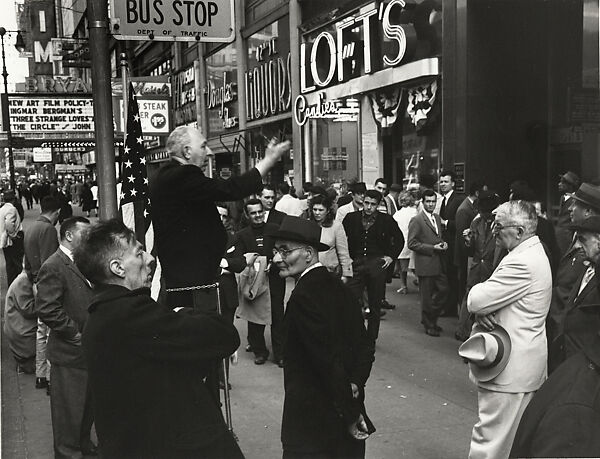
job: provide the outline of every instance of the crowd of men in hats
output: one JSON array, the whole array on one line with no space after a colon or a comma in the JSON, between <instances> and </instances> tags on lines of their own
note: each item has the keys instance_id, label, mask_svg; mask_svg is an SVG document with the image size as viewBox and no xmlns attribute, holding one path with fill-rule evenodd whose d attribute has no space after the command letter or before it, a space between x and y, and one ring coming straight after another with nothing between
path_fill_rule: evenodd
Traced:
<instances>
[{"instance_id":1,"label":"crowd of men in hats","mask_svg":"<svg viewBox=\"0 0 600 459\"><path fill-rule=\"evenodd\" d=\"M281 432L283 458L364 458L366 440L376 429L365 408L365 390L375 357L382 316L396 307L385 300L389 282L397 276L402 295L418 286L423 332L434 339L444 332L437 322L441 315L457 315L458 354L469 364L470 378L477 387L478 419L472 433L469 458L600 456L598 389L600 294L596 271L600 260L600 188L568 172L560 177L561 198L556 223L552 222L526 182L512 182L507 203L480 181L472 183L467 195L458 194L453 172L441 171L437 191L430 186L388 184L382 177L373 184L351 183L345 195L318 185L302 184L307 196L296 197L288 184L263 185L268 173L290 147L289 142L270 142L263 157L250 171L225 181L205 175L212 153L202 133L191 127L178 127L166 142L171 159L149 184L156 253L146 253L133 232L117 219L93 224L83 217L65 218L56 234L61 204L51 196L41 199L41 215L23 234L21 201L7 193L0 211L0 244L4 252L10 284L5 309L5 331L19 369L49 380L55 457L78 457L97 453L90 434L94 423L102 456L109 458L244 457L221 408L221 390L227 404L230 389L226 361L242 343L233 322L236 315L248 322L246 350L254 353L254 364L264 365L270 357L283 371L285 394ZM162 267L162 292L157 300L149 295L157 257ZM271 326L271 351L265 340L265 326Z\"/></svg>"}]
</instances>

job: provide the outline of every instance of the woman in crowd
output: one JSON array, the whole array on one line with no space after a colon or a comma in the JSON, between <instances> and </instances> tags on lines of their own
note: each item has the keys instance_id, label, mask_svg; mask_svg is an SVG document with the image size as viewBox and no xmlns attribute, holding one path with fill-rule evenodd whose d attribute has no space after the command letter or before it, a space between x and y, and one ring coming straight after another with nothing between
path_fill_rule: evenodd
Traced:
<instances>
[{"instance_id":1,"label":"woman in crowd","mask_svg":"<svg viewBox=\"0 0 600 459\"><path fill-rule=\"evenodd\" d=\"M408 229L410 221L417 213L416 201L413 193L408 191L404 191L399 194L398 200L400 208L393 216L402 232L405 241L408 241ZM407 277L409 268L409 263L412 252L405 243L404 247L398 258L400 263L401 275L400 280L402 286L396 292L404 294L408 293Z\"/></svg>"},{"instance_id":2,"label":"woman in crowd","mask_svg":"<svg viewBox=\"0 0 600 459\"><path fill-rule=\"evenodd\" d=\"M321 242L331 247L328 251L319 253L319 260L329 271L338 274L345 283L347 278L353 276L352 265L352 260L349 255L347 237L344 228L340 222L335 221L335 214L333 210L333 203L331 199L323 195L314 195L311 201L311 219L321 226L322 230L321 238Z\"/></svg>"}]
</instances>

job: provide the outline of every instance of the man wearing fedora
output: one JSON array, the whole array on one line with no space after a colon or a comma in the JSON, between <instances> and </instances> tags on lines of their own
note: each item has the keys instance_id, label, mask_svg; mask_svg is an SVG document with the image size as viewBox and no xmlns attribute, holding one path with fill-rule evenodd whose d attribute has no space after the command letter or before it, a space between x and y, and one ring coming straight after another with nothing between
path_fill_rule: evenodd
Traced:
<instances>
[{"instance_id":1,"label":"man wearing fedora","mask_svg":"<svg viewBox=\"0 0 600 459\"><path fill-rule=\"evenodd\" d=\"M598 280L595 274L596 265L600 256L600 216L592 216L578 223L574 223L570 228L576 232L576 237L584 252L584 270L579 276L573 287L564 312L558 322L558 335L550 345L550 371L552 371L565 360L579 351L585 348L593 341L600 330L600 294L598 290Z\"/></svg>"},{"instance_id":2,"label":"man wearing fedora","mask_svg":"<svg viewBox=\"0 0 600 459\"><path fill-rule=\"evenodd\" d=\"M561 320L567 306L574 285L586 269L584 265L585 252L577 238L573 237L567 250L561 258L557 268L554 280L551 306L547 320L547 333L550 344L554 341L559 333L558 324ZM600 187L584 182L572 196L571 203L569 208L571 221L575 225L580 224L583 220L592 216L600 215Z\"/></svg>"},{"instance_id":3,"label":"man wearing fedora","mask_svg":"<svg viewBox=\"0 0 600 459\"><path fill-rule=\"evenodd\" d=\"M569 227L571 223L570 212L569 208L573 202L573 195L578 189L581 183L578 175L571 171L568 171L564 174L559 176L558 188L560 195L560 202L555 231L558 247L561 255L565 253L571 243L573 234Z\"/></svg>"},{"instance_id":4,"label":"man wearing fedora","mask_svg":"<svg viewBox=\"0 0 600 459\"><path fill-rule=\"evenodd\" d=\"M534 205L525 201L509 201L496 208L493 226L493 233L499 246L508 251L489 279L472 287L467 298L467 308L474 315L478 326L473 331L495 332L492 337L476 339L481 349L478 353L471 353L464 357L470 360L471 379L477 384L479 418L473 429L469 459L499 459L508 457L520 418L530 399L546 378L547 370L547 343L545 329L545 320L550 305L552 276L549 262L539 238L536 234L537 216ZM503 369L496 374L485 372L482 378L481 370L491 366L498 366L504 354L490 346L506 347L504 340L498 338L497 334L502 328L510 339L510 353ZM471 346L471 337L462 346Z\"/></svg>"},{"instance_id":5,"label":"man wearing fedora","mask_svg":"<svg viewBox=\"0 0 600 459\"><path fill-rule=\"evenodd\" d=\"M284 321L287 333L284 343L284 376L285 396L281 435L284 459L309 458L365 458L365 440L375 429L366 414L364 403L365 393L364 389L374 360L374 346L367 336L359 304L351 291L318 261L318 252L327 250L328 246L320 242L321 229L315 222L287 215L276 234L273 262L279 269L281 277L293 277L297 283L288 301Z\"/></svg>"}]
</instances>

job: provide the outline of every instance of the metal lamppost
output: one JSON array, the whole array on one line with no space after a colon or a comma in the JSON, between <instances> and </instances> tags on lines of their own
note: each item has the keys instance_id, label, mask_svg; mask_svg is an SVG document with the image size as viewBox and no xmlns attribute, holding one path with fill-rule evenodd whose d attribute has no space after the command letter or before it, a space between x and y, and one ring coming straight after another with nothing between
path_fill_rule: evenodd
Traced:
<instances>
[{"instance_id":1,"label":"metal lamppost","mask_svg":"<svg viewBox=\"0 0 600 459\"><path fill-rule=\"evenodd\" d=\"M24 50L25 46L21 31L11 31L7 30L3 27L0 27L1 56L2 60L2 74L4 81L4 92L2 95L3 119L6 124L7 142L9 154L9 163L10 183L11 189L16 190L14 160L12 146L12 139L9 104L8 91L8 83L7 79L8 75L6 67L6 62L4 44L4 37L6 33L17 33L15 46L20 52Z\"/></svg>"}]
</instances>

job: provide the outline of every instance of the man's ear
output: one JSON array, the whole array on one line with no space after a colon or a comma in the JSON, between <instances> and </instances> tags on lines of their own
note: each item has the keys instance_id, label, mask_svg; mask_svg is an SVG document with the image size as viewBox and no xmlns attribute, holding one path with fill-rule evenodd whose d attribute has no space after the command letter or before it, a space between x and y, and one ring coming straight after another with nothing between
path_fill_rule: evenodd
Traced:
<instances>
[{"instance_id":1,"label":"man's ear","mask_svg":"<svg viewBox=\"0 0 600 459\"><path fill-rule=\"evenodd\" d=\"M125 278L125 271L120 260L118 259L111 259L109 263L109 268L112 273L117 276L121 278Z\"/></svg>"},{"instance_id":2,"label":"man's ear","mask_svg":"<svg viewBox=\"0 0 600 459\"><path fill-rule=\"evenodd\" d=\"M186 145L186 146L183 147L182 152L184 159L189 160L191 157L191 153L189 153L189 151L190 147Z\"/></svg>"}]
</instances>

